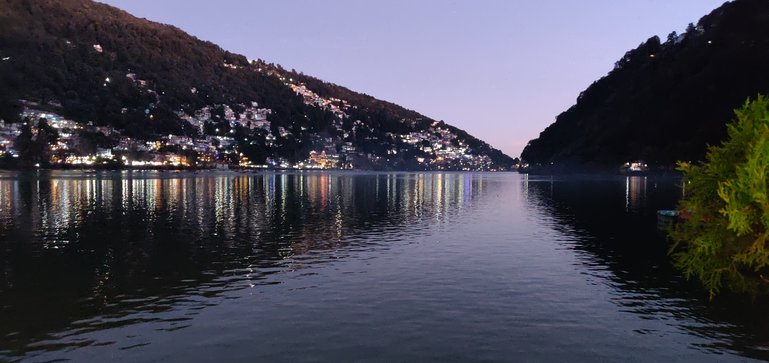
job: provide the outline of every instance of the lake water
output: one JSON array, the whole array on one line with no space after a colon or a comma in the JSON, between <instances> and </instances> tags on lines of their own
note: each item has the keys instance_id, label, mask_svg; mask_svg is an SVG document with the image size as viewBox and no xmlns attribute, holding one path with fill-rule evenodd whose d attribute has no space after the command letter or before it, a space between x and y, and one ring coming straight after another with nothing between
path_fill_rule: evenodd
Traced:
<instances>
[{"instance_id":1,"label":"lake water","mask_svg":"<svg viewBox=\"0 0 769 363\"><path fill-rule=\"evenodd\" d=\"M682 278L669 264L666 239L654 211L673 207L680 194L676 179L625 177L575 180L504 173L402 173L380 174L331 173L139 172L40 172L35 174L0 172L0 360L279 362L418 361L738 361L769 358L769 305L737 297L724 297L710 303L701 287Z\"/></svg>"}]
</instances>

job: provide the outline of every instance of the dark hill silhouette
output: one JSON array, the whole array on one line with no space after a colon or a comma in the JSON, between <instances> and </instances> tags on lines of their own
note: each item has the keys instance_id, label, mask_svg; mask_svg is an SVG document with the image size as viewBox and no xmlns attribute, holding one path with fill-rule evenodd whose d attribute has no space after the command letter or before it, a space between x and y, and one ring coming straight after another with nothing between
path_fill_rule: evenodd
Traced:
<instances>
[{"instance_id":1,"label":"dark hill silhouette","mask_svg":"<svg viewBox=\"0 0 769 363\"><path fill-rule=\"evenodd\" d=\"M670 167L678 160L702 160L708 145L717 144L726 137L726 123L732 119L733 111L750 97L769 92L769 25L769 0L737 0L725 4L700 20L696 25L690 24L686 32L680 36L672 32L664 42L654 36L621 58L608 75L595 82L578 96L576 104L563 113L524 149L521 158L535 166L550 166L554 169L612 169L629 160L645 160L655 166Z\"/></svg>"}]
</instances>

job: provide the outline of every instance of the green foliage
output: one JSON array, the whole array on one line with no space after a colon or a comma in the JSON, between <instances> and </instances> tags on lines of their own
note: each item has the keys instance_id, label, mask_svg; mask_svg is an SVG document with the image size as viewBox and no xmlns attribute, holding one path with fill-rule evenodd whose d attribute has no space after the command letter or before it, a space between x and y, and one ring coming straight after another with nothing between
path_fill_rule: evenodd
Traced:
<instances>
[{"instance_id":1,"label":"green foliage","mask_svg":"<svg viewBox=\"0 0 769 363\"><path fill-rule=\"evenodd\" d=\"M736 122L728 125L728 139L720 146L710 148L707 154L707 161L700 165L680 164L680 169L684 172L685 194L680 206L688 216L671 231L671 236L676 243L673 250L676 265L683 270L686 276L698 278L710 292L712 296L723 288L739 292L762 292L768 289L769 247L767 243L769 230L769 99L759 95L754 101L748 100L741 109L735 110Z\"/></svg>"}]
</instances>

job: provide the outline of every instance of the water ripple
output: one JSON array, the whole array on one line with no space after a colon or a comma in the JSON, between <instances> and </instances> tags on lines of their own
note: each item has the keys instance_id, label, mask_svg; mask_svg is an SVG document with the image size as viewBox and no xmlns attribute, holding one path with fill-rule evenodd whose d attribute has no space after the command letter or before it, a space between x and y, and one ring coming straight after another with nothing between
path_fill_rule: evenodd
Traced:
<instances>
[{"instance_id":1,"label":"water ripple","mask_svg":"<svg viewBox=\"0 0 769 363\"><path fill-rule=\"evenodd\" d=\"M710 303L703 290L682 278L668 263L666 242L649 210L666 207L677 198L675 180L652 182L646 179L604 178L586 180L501 174L425 173L226 173L100 172L86 175L70 172L40 172L34 175L0 172L0 338L0 359L41 361L63 359L98 361L116 357L131 361L192 360L343 361L508 361L513 357L524 360L622 360L637 357L663 361L674 360L718 361L768 357L769 320L762 305L738 298Z\"/></svg>"}]
</instances>

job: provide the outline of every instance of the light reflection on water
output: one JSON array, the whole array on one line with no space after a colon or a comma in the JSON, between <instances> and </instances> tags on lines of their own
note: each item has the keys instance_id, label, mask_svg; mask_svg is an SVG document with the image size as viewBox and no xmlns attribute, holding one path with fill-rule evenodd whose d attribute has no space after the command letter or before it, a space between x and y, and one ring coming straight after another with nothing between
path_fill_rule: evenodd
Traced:
<instances>
[{"instance_id":1,"label":"light reflection on water","mask_svg":"<svg viewBox=\"0 0 769 363\"><path fill-rule=\"evenodd\" d=\"M340 360L397 361L623 360L628 357L656 360L719 360L749 357L766 358L767 316L762 306L734 298L708 304L700 288L683 280L669 264L663 232L656 227L655 209L669 209L680 195L676 180L642 177L573 180L512 174L426 173L357 174L343 173L279 173L67 172L41 172L37 174L0 173L0 358L103 360L112 356L129 360L254 361Z\"/></svg>"},{"instance_id":2,"label":"light reflection on water","mask_svg":"<svg viewBox=\"0 0 769 363\"><path fill-rule=\"evenodd\" d=\"M396 231L404 225L412 226L411 233L419 234L420 223L442 223L449 215L458 213L483 191L483 178L460 174L374 174L370 175L273 173L252 175L239 174L130 172L83 175L76 172L54 172L37 176L6 174L0 180L0 240L5 248L0 254L3 310L0 334L12 350L25 351L46 333L71 324L79 332L145 321L148 317L123 319L127 315L167 309L189 298L178 295L193 293L190 289L205 291L208 298L243 286L241 277L249 287L268 282L267 277L279 271L301 269L304 264L314 264L345 257L356 249L369 250L388 247L381 241L370 240L365 236ZM301 257L313 250L329 250L330 254L308 258ZM29 299L37 306L30 310Z\"/></svg>"},{"instance_id":3,"label":"light reflection on water","mask_svg":"<svg viewBox=\"0 0 769 363\"><path fill-rule=\"evenodd\" d=\"M669 245L664 235L668 225L657 220L656 211L660 209L673 209L681 195L680 180L673 178L656 178L644 176L630 176L619 178L602 178L570 180L566 178L541 180L524 187L532 197L528 198L530 208L540 211L551 228L566 235L561 244L575 251L580 265L587 267L586 274L595 277L595 282L608 286L613 290L607 299L619 306L619 310L641 316L647 326L634 329L638 334L667 336L659 326L659 322L682 329L677 333L703 338L705 341L689 342L692 346L707 352L721 354L728 352L744 354L753 358L768 359L769 318L766 301L751 301L745 297L724 296L710 303L697 283L685 280L671 265L668 253ZM621 206L617 203L623 191L625 204ZM625 189L620 191L621 181Z\"/></svg>"}]
</instances>

